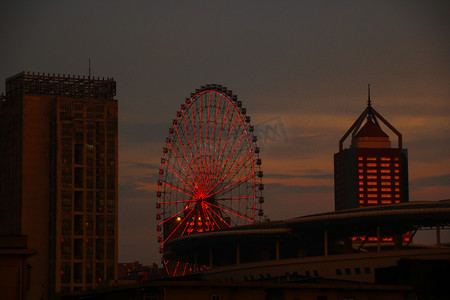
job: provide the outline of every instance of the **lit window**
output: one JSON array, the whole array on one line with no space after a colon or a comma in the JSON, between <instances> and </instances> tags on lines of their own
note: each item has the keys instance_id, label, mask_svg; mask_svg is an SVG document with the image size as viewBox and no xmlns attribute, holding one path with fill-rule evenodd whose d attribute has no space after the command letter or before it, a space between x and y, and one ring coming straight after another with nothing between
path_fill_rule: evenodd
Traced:
<instances>
[{"instance_id":1,"label":"lit window","mask_svg":"<svg viewBox=\"0 0 450 300\"><path fill-rule=\"evenodd\" d=\"M387 169L383 169L382 168L381 173L391 173L391 170Z\"/></svg>"},{"instance_id":2,"label":"lit window","mask_svg":"<svg viewBox=\"0 0 450 300\"><path fill-rule=\"evenodd\" d=\"M395 185L399 185L399 182L395 182Z\"/></svg>"},{"instance_id":3,"label":"lit window","mask_svg":"<svg viewBox=\"0 0 450 300\"><path fill-rule=\"evenodd\" d=\"M394 178L398 180L399 178L399 176L395 176Z\"/></svg>"},{"instance_id":4,"label":"lit window","mask_svg":"<svg viewBox=\"0 0 450 300\"><path fill-rule=\"evenodd\" d=\"M398 192L401 190L399 188L395 188L395 191Z\"/></svg>"},{"instance_id":5,"label":"lit window","mask_svg":"<svg viewBox=\"0 0 450 300\"><path fill-rule=\"evenodd\" d=\"M359 167L363 167L365 165L363 163L359 163L358 165Z\"/></svg>"},{"instance_id":6,"label":"lit window","mask_svg":"<svg viewBox=\"0 0 450 300\"><path fill-rule=\"evenodd\" d=\"M400 198L400 195L399 194L395 194L395 198Z\"/></svg>"},{"instance_id":7,"label":"lit window","mask_svg":"<svg viewBox=\"0 0 450 300\"><path fill-rule=\"evenodd\" d=\"M364 182L363 181L359 181L359 185L364 185Z\"/></svg>"},{"instance_id":8,"label":"lit window","mask_svg":"<svg viewBox=\"0 0 450 300\"><path fill-rule=\"evenodd\" d=\"M397 157L396 156L395 161L398 161L400 159Z\"/></svg>"},{"instance_id":9,"label":"lit window","mask_svg":"<svg viewBox=\"0 0 450 300\"><path fill-rule=\"evenodd\" d=\"M363 173L365 171L362 169L357 170L360 172L358 173Z\"/></svg>"},{"instance_id":10,"label":"lit window","mask_svg":"<svg viewBox=\"0 0 450 300\"><path fill-rule=\"evenodd\" d=\"M382 200L382 202L380 203L385 204L390 204L393 202L389 200Z\"/></svg>"},{"instance_id":11,"label":"lit window","mask_svg":"<svg viewBox=\"0 0 450 300\"><path fill-rule=\"evenodd\" d=\"M395 200L395 203L400 203L400 201L399 200Z\"/></svg>"},{"instance_id":12,"label":"lit window","mask_svg":"<svg viewBox=\"0 0 450 300\"><path fill-rule=\"evenodd\" d=\"M391 176L389 175L385 175L380 177L382 179L391 179Z\"/></svg>"},{"instance_id":13,"label":"lit window","mask_svg":"<svg viewBox=\"0 0 450 300\"><path fill-rule=\"evenodd\" d=\"M389 185L390 187L391 183L392 182L381 182L381 185Z\"/></svg>"},{"instance_id":14,"label":"lit window","mask_svg":"<svg viewBox=\"0 0 450 300\"><path fill-rule=\"evenodd\" d=\"M391 188L382 188L381 191L391 191Z\"/></svg>"},{"instance_id":15,"label":"lit window","mask_svg":"<svg viewBox=\"0 0 450 300\"><path fill-rule=\"evenodd\" d=\"M399 173L399 170L397 169L396 168L395 173Z\"/></svg>"},{"instance_id":16,"label":"lit window","mask_svg":"<svg viewBox=\"0 0 450 300\"><path fill-rule=\"evenodd\" d=\"M376 200L368 200L367 203L370 204L376 204L379 202Z\"/></svg>"},{"instance_id":17,"label":"lit window","mask_svg":"<svg viewBox=\"0 0 450 300\"><path fill-rule=\"evenodd\" d=\"M358 160L361 161L363 160L363 157L358 157Z\"/></svg>"},{"instance_id":18,"label":"lit window","mask_svg":"<svg viewBox=\"0 0 450 300\"><path fill-rule=\"evenodd\" d=\"M381 163L380 166L383 167L390 167L390 163Z\"/></svg>"},{"instance_id":19,"label":"lit window","mask_svg":"<svg viewBox=\"0 0 450 300\"><path fill-rule=\"evenodd\" d=\"M392 159L388 157L381 157L381 160L384 161L389 161Z\"/></svg>"},{"instance_id":20,"label":"lit window","mask_svg":"<svg viewBox=\"0 0 450 300\"><path fill-rule=\"evenodd\" d=\"M367 167L375 167L378 165L375 163L367 163Z\"/></svg>"},{"instance_id":21,"label":"lit window","mask_svg":"<svg viewBox=\"0 0 450 300\"><path fill-rule=\"evenodd\" d=\"M376 161L377 160L376 157L369 157L368 156L367 161Z\"/></svg>"},{"instance_id":22,"label":"lit window","mask_svg":"<svg viewBox=\"0 0 450 300\"><path fill-rule=\"evenodd\" d=\"M367 182L367 185L377 185L377 182ZM389 182L389 184L390 184L390 183Z\"/></svg>"},{"instance_id":23,"label":"lit window","mask_svg":"<svg viewBox=\"0 0 450 300\"><path fill-rule=\"evenodd\" d=\"M371 175L367 176L367 179L377 179L377 176L375 175Z\"/></svg>"},{"instance_id":24,"label":"lit window","mask_svg":"<svg viewBox=\"0 0 450 300\"><path fill-rule=\"evenodd\" d=\"M364 188L359 188L359 191L364 191Z\"/></svg>"},{"instance_id":25,"label":"lit window","mask_svg":"<svg viewBox=\"0 0 450 300\"><path fill-rule=\"evenodd\" d=\"M391 195L389 194L382 194L382 196L381 194L382 198L391 198Z\"/></svg>"},{"instance_id":26,"label":"lit window","mask_svg":"<svg viewBox=\"0 0 450 300\"><path fill-rule=\"evenodd\" d=\"M362 198L364 197L364 194L359 194L359 197Z\"/></svg>"},{"instance_id":27,"label":"lit window","mask_svg":"<svg viewBox=\"0 0 450 300\"><path fill-rule=\"evenodd\" d=\"M372 191L370 192L374 191L377 191L377 188L368 188L367 191Z\"/></svg>"},{"instance_id":28,"label":"lit window","mask_svg":"<svg viewBox=\"0 0 450 300\"><path fill-rule=\"evenodd\" d=\"M359 200L359 204L364 204L364 200Z\"/></svg>"},{"instance_id":29,"label":"lit window","mask_svg":"<svg viewBox=\"0 0 450 300\"><path fill-rule=\"evenodd\" d=\"M377 197L377 194L368 194L367 196L370 198L374 198Z\"/></svg>"},{"instance_id":30,"label":"lit window","mask_svg":"<svg viewBox=\"0 0 450 300\"><path fill-rule=\"evenodd\" d=\"M399 167L399 164L397 163L394 164L395 167Z\"/></svg>"},{"instance_id":31,"label":"lit window","mask_svg":"<svg viewBox=\"0 0 450 300\"><path fill-rule=\"evenodd\" d=\"M367 173L377 173L377 170L375 169L371 169L367 170Z\"/></svg>"}]
</instances>

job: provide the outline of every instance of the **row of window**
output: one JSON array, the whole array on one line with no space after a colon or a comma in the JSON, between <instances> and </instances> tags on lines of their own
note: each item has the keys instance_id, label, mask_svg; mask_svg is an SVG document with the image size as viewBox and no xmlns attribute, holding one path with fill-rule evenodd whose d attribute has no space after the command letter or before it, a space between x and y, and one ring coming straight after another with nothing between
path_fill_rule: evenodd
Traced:
<instances>
[{"instance_id":1,"label":"row of window","mask_svg":"<svg viewBox=\"0 0 450 300\"><path fill-rule=\"evenodd\" d=\"M61 262L61 284L80 283L94 283L100 285L103 281L108 280L115 280L114 267L114 262L109 262L105 264L104 262L96 262L95 264L90 262Z\"/></svg>"},{"instance_id":2,"label":"row of window","mask_svg":"<svg viewBox=\"0 0 450 300\"><path fill-rule=\"evenodd\" d=\"M363 187L359 187L359 191L362 192L365 190L369 192L375 192L379 190L381 190L383 192L391 192L393 190L396 192L399 192L400 190L400 188L393 188L395 189L389 188L384 188L378 189L377 187L373 187L367 188L366 189Z\"/></svg>"},{"instance_id":3,"label":"row of window","mask_svg":"<svg viewBox=\"0 0 450 300\"><path fill-rule=\"evenodd\" d=\"M392 182L388 181L384 182L371 181L367 181L366 183L363 181L359 181L359 186L369 185L370 186L375 186L379 185L386 186L391 186L392 184ZM399 186L400 184L397 180L394 184L395 186Z\"/></svg>"},{"instance_id":4,"label":"row of window","mask_svg":"<svg viewBox=\"0 0 450 300\"><path fill-rule=\"evenodd\" d=\"M383 162L388 162L392 160L392 159L391 157L362 157L361 156L357 158L359 159L357 160L362 161L364 160L364 158L367 160L365 161L377 161L377 159L378 159ZM396 156L393 160L395 161L399 161L399 158L397 157Z\"/></svg>"},{"instance_id":5,"label":"row of window","mask_svg":"<svg viewBox=\"0 0 450 300\"><path fill-rule=\"evenodd\" d=\"M364 268L362 271L359 267L355 267L357 268L354 268L353 273L356 275L361 275L364 270L364 274L370 274L371 272L370 268L368 267L364 267ZM351 268L344 268L345 275L352 275L352 271ZM340 268L337 268L336 271L336 275L340 276L344 274Z\"/></svg>"},{"instance_id":6,"label":"row of window","mask_svg":"<svg viewBox=\"0 0 450 300\"><path fill-rule=\"evenodd\" d=\"M98 191L94 193L93 191L81 191L63 190L61 193L61 203L63 212L90 212L105 213L105 191ZM115 212L116 204L116 193L109 190L106 194L106 212Z\"/></svg>"},{"instance_id":7,"label":"row of window","mask_svg":"<svg viewBox=\"0 0 450 300\"><path fill-rule=\"evenodd\" d=\"M359 202L359 204L385 204L400 203L400 200L380 200L382 201L376 200L364 200L360 199Z\"/></svg>"},{"instance_id":8,"label":"row of window","mask_svg":"<svg viewBox=\"0 0 450 300\"><path fill-rule=\"evenodd\" d=\"M74 238L66 237L61 239L61 260L73 260L71 259L79 260L90 260L94 259L99 260L107 259L109 260L114 259L115 247L115 239L104 239L98 238L94 239L90 238ZM93 253L95 248L95 254Z\"/></svg>"},{"instance_id":9,"label":"row of window","mask_svg":"<svg viewBox=\"0 0 450 300\"><path fill-rule=\"evenodd\" d=\"M384 180L388 180L392 179L392 176L390 175L382 175L381 174L380 179ZM366 179L373 179L371 180L375 179L376 180L378 178L377 175L366 175ZM364 175L359 175L358 178L360 179L364 179ZM400 176L396 175L395 174L394 179L398 180Z\"/></svg>"},{"instance_id":10,"label":"row of window","mask_svg":"<svg viewBox=\"0 0 450 300\"><path fill-rule=\"evenodd\" d=\"M94 223L94 215L90 214L84 215L80 215L62 214L61 232L62 236L70 236L74 235L81 236L104 236L105 234L108 236L115 236L115 215L107 215L107 216L99 214L95 216L95 225ZM94 232L94 225L96 230Z\"/></svg>"},{"instance_id":11,"label":"row of window","mask_svg":"<svg viewBox=\"0 0 450 300\"><path fill-rule=\"evenodd\" d=\"M387 168L391 167L391 163L379 163L381 164L373 163L358 163L359 168L360 167L363 167L365 165L367 167L375 167L379 166L383 168ZM398 165L400 164L396 163L392 165L397 168L400 166Z\"/></svg>"},{"instance_id":12,"label":"row of window","mask_svg":"<svg viewBox=\"0 0 450 300\"><path fill-rule=\"evenodd\" d=\"M374 194L370 193L368 194L364 194L360 193L359 196L359 198L365 198L363 197L372 198L377 198L381 196L383 198L392 198L394 196L396 198L400 198L400 194L394 194L396 195L388 194Z\"/></svg>"}]
</instances>

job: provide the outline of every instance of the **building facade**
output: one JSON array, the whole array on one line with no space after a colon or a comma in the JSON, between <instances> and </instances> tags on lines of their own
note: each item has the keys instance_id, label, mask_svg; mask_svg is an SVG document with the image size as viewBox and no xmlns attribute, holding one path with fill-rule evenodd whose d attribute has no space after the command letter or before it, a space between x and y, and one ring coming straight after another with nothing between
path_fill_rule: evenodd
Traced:
<instances>
[{"instance_id":1,"label":"building facade","mask_svg":"<svg viewBox=\"0 0 450 300\"><path fill-rule=\"evenodd\" d=\"M54 293L93 289L117 277L118 159L117 99L115 100L116 83L113 79L83 78L71 76L22 73L6 79L6 93L0 107L0 233L4 235L28 235L28 248L36 250L36 255L29 259L31 282L29 299L46 298Z\"/></svg>"},{"instance_id":2,"label":"building facade","mask_svg":"<svg viewBox=\"0 0 450 300\"><path fill-rule=\"evenodd\" d=\"M395 204L409 201L408 186L408 173L407 150L402 148L402 135L372 107L369 96L368 106L339 142L339 152L334 155L335 189L335 210L339 210L376 205ZM389 136L381 129L380 122L384 123L398 138L397 147L392 147ZM343 143L351 133L351 143L349 148L344 149ZM364 120L366 120L365 124L361 127Z\"/></svg>"}]
</instances>

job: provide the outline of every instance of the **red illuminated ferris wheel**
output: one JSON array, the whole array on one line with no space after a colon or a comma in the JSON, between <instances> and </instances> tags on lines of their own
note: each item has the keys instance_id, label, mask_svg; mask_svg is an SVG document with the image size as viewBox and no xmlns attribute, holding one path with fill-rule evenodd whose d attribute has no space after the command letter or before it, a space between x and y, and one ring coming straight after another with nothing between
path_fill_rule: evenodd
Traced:
<instances>
[{"instance_id":1,"label":"red illuminated ferris wheel","mask_svg":"<svg viewBox=\"0 0 450 300\"><path fill-rule=\"evenodd\" d=\"M158 241L166 270L170 276L182 275L192 270L191 266L178 262L170 262L164 258L165 244L172 239L181 236L222 229L253 222L263 216L262 205L264 199L262 195L264 187L262 183L263 174L260 167L259 149L256 144L257 138L254 134L254 128L250 123L250 117L246 115L246 110L231 91L220 85L210 84L195 90L182 106L170 128L163 153L158 184L157 201Z\"/></svg>"}]
</instances>

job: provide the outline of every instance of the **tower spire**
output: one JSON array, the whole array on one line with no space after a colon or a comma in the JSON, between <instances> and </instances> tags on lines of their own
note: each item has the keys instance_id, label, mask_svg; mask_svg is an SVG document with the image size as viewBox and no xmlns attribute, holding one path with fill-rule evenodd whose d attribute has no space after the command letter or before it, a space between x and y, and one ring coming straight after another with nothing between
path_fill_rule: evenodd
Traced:
<instances>
[{"instance_id":1,"label":"tower spire","mask_svg":"<svg viewBox=\"0 0 450 300\"><path fill-rule=\"evenodd\" d=\"M368 84L368 103L367 101L368 106L371 106L370 91L370 84Z\"/></svg>"}]
</instances>

